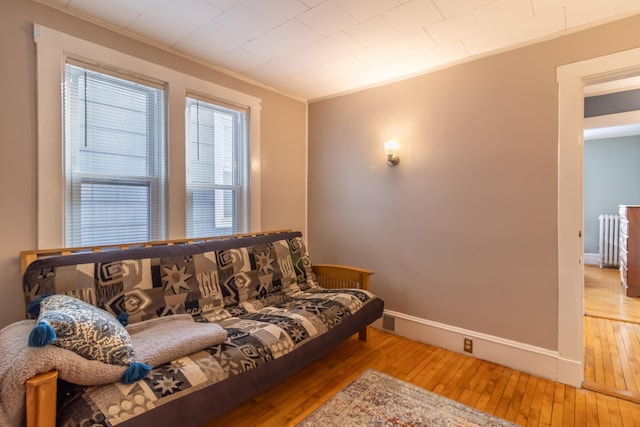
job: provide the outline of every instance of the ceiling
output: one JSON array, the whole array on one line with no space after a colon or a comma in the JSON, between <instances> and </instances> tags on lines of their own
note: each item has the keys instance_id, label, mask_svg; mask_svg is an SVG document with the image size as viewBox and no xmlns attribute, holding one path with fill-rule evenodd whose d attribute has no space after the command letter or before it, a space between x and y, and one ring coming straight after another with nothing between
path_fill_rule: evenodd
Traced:
<instances>
[{"instance_id":1,"label":"ceiling","mask_svg":"<svg viewBox=\"0 0 640 427\"><path fill-rule=\"evenodd\" d=\"M640 12L640 2L636 0L244 0L34 0L66 12L181 53L300 99L315 100L420 74L471 58L505 50Z\"/></svg>"}]
</instances>

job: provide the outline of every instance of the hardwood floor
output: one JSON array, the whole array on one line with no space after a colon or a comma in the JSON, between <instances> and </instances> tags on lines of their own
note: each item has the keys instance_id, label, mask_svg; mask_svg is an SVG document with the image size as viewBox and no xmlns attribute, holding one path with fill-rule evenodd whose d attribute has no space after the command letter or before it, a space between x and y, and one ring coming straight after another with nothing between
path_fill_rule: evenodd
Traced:
<instances>
[{"instance_id":1,"label":"hardwood floor","mask_svg":"<svg viewBox=\"0 0 640 427\"><path fill-rule=\"evenodd\" d=\"M618 270L607 268L602 268L592 265L585 265L585 293L584 297L585 309L585 315L635 323L640 323L640 298L627 297L621 284Z\"/></svg>"},{"instance_id":2,"label":"hardwood floor","mask_svg":"<svg viewBox=\"0 0 640 427\"><path fill-rule=\"evenodd\" d=\"M619 282L619 274L614 270L585 265L585 310L584 325L585 347L585 375L584 388L629 400L640 404L640 298L628 298Z\"/></svg>"},{"instance_id":3,"label":"hardwood floor","mask_svg":"<svg viewBox=\"0 0 640 427\"><path fill-rule=\"evenodd\" d=\"M330 353L282 383L221 417L207 423L205 427L230 426L278 426L295 425L366 369L373 368L460 402L525 426L640 426L640 405L590 390L578 389L461 354L413 341L382 331L370 328L369 340L365 344L353 337Z\"/></svg>"}]
</instances>

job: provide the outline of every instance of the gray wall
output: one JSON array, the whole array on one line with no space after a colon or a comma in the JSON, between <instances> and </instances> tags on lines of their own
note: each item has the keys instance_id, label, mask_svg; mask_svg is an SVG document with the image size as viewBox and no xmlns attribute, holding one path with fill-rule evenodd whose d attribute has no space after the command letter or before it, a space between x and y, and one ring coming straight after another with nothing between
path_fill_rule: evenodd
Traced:
<instances>
[{"instance_id":1,"label":"gray wall","mask_svg":"<svg viewBox=\"0 0 640 427\"><path fill-rule=\"evenodd\" d=\"M599 214L617 214L619 204L640 204L640 136L623 137L585 141L584 150L584 249L585 253L598 253L599 225L598 218Z\"/></svg>"},{"instance_id":2,"label":"gray wall","mask_svg":"<svg viewBox=\"0 0 640 427\"><path fill-rule=\"evenodd\" d=\"M558 66L640 46L640 15L602 26L376 88L309 104L309 242L314 261L361 265L376 270L371 287L385 300L386 308L412 316L554 350L558 348L558 85L556 79ZM381 143L395 137L401 144L399 166L387 167Z\"/></svg>"}]
</instances>

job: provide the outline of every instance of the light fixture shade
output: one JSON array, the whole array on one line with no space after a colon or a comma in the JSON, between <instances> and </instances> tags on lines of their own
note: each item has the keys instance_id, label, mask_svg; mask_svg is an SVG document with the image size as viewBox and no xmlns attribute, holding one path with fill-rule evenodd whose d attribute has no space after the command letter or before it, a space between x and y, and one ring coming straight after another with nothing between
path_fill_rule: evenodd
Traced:
<instances>
[{"instance_id":1,"label":"light fixture shade","mask_svg":"<svg viewBox=\"0 0 640 427\"><path fill-rule=\"evenodd\" d=\"M397 140L389 140L384 143L385 153L387 157L387 164L391 166L396 166L399 162L399 154L398 156L399 148L399 144Z\"/></svg>"},{"instance_id":2,"label":"light fixture shade","mask_svg":"<svg viewBox=\"0 0 640 427\"><path fill-rule=\"evenodd\" d=\"M397 155L399 150L399 144L397 140L389 140L384 143L385 153L387 155Z\"/></svg>"}]
</instances>

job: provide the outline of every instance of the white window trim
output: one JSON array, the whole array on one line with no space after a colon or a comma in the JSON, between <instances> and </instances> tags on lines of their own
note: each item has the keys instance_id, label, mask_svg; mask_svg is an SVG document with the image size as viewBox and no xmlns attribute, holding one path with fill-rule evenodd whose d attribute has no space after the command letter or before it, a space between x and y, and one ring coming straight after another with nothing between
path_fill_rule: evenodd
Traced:
<instances>
[{"instance_id":1,"label":"white window trim","mask_svg":"<svg viewBox=\"0 0 640 427\"><path fill-rule=\"evenodd\" d=\"M173 239L186 237L186 195L185 122L186 94L194 91L250 107L250 169L249 232L261 231L260 210L260 121L261 99L113 50L34 23L34 38L37 54L37 198L37 248L63 247L65 241L64 210L64 188L61 85L63 81L65 55L77 56L167 82L167 122L168 126L167 141L168 175L167 194L167 238Z\"/></svg>"}]
</instances>

